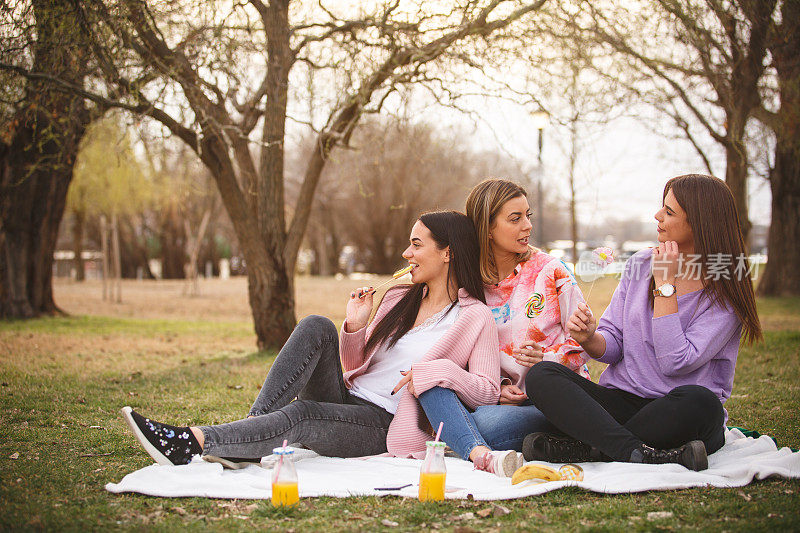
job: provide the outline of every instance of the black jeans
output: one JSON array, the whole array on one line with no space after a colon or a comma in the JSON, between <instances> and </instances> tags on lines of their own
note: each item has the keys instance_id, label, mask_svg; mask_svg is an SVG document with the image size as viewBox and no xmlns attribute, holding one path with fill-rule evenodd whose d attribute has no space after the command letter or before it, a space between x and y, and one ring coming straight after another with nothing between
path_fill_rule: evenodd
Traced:
<instances>
[{"instance_id":1,"label":"black jeans","mask_svg":"<svg viewBox=\"0 0 800 533\"><path fill-rule=\"evenodd\" d=\"M382 408L351 394L344 383L339 355L338 332L331 321L321 316L308 316L299 323L273 363L260 392L249 412L250 418L225 424L201 427L205 440L203 454L225 457L256 458L268 455L286 439L291 443L299 443L321 455L343 457L371 455L386 452L386 435L393 416Z\"/></svg>"},{"instance_id":2,"label":"black jeans","mask_svg":"<svg viewBox=\"0 0 800 533\"><path fill-rule=\"evenodd\" d=\"M626 391L603 387L574 373L562 365L552 362L540 362L532 367L526 378L526 391L529 397L553 425L566 434L594 447L614 461L628 461L633 450L643 444L660 449L676 448L692 440L702 440L709 455L724 445L724 415L721 403L711 391L699 385L685 385L677 387L661 398L643 398Z\"/></svg>"}]
</instances>

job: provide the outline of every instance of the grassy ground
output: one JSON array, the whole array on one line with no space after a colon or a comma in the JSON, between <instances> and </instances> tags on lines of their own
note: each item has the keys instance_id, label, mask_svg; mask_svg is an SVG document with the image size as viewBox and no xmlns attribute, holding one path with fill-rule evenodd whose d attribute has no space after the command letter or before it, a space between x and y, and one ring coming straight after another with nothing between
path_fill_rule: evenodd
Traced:
<instances>
[{"instance_id":1,"label":"grassy ground","mask_svg":"<svg viewBox=\"0 0 800 533\"><path fill-rule=\"evenodd\" d=\"M0 529L169 529L186 527L237 530L256 528L304 531L327 529L362 530L548 530L800 530L800 482L770 479L739 489L703 489L610 496L570 489L521 500L498 502L511 513L494 512L493 504L468 501L426 504L392 497L306 500L293 511L273 510L268 502L155 498L107 493L102 486L152 462L126 430L117 409L131 404L157 419L190 424L215 423L244 416L274 355L255 352L244 280L205 282L200 298L181 297L181 283L128 282L123 285L123 304L102 304L99 284L56 284L57 300L72 316L25 322L0 322L0 499L3 505ZM800 299L777 299L758 302L767 331L765 343L741 349L733 395L727 405L732 423L771 434L783 445L800 446ZM298 280L298 316L319 312L341 322L344 298L353 286L376 282L302 278ZM602 279L592 290L590 302L595 310L603 310L616 282ZM669 518L648 520L651 511L672 511Z\"/></svg>"}]
</instances>

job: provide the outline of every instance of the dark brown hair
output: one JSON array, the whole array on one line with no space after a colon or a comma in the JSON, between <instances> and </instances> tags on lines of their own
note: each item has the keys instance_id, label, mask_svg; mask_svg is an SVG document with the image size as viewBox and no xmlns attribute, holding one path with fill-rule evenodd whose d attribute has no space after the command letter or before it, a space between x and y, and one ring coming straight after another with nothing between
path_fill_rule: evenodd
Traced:
<instances>
[{"instance_id":1,"label":"dark brown hair","mask_svg":"<svg viewBox=\"0 0 800 533\"><path fill-rule=\"evenodd\" d=\"M418 220L429 230L438 249L450 248L450 258L447 274L447 283L448 291L452 280L456 282L457 287L465 289L471 296L484 303L485 299L478 261L479 248L473 224L464 214L454 211L439 211L422 214ZM406 290L402 297L376 325L365 345L365 353L367 353L388 339L387 349L392 346L412 328L416 320L424 294L424 283L393 287L389 290ZM458 295L450 295L454 306Z\"/></svg>"},{"instance_id":2,"label":"dark brown hair","mask_svg":"<svg viewBox=\"0 0 800 533\"><path fill-rule=\"evenodd\" d=\"M670 179L665 186L663 194L664 200L671 189L677 202L685 212L693 235L695 253L700 256L703 291L713 302L722 304L727 308L731 307L742 324L744 341L751 344L763 338L757 310L746 250L733 195L725 182L715 177L698 174L689 174ZM711 254L723 254L731 262L721 264L721 273L716 280L708 275L707 265ZM741 261L744 268L732 268L734 264ZM651 277L651 289L654 289L654 281Z\"/></svg>"},{"instance_id":3,"label":"dark brown hair","mask_svg":"<svg viewBox=\"0 0 800 533\"><path fill-rule=\"evenodd\" d=\"M480 270L484 283L491 284L499 282L499 276L493 253L490 245L489 234L497 216L505 203L510 200L521 196L528 197L525 189L515 183L501 179L489 178L476 185L471 191L466 202L466 214L472 221L475 227L480 247ZM526 253L518 254L517 261L521 262L527 260L533 251L529 249Z\"/></svg>"}]
</instances>

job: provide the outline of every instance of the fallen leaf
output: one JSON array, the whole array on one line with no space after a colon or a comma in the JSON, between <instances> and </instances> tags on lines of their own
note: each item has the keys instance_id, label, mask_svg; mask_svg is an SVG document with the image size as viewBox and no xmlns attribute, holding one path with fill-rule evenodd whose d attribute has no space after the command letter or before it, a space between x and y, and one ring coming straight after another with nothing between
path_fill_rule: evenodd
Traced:
<instances>
[{"instance_id":1,"label":"fallen leaf","mask_svg":"<svg viewBox=\"0 0 800 533\"><path fill-rule=\"evenodd\" d=\"M752 499L752 497L748 494L741 490L740 489L737 493L737 495L738 495L744 499L745 501L750 502Z\"/></svg>"},{"instance_id":2,"label":"fallen leaf","mask_svg":"<svg viewBox=\"0 0 800 533\"><path fill-rule=\"evenodd\" d=\"M14 460L18 459L20 455L19 452L15 452L9 456L10 459L14 459Z\"/></svg>"},{"instance_id":3,"label":"fallen leaf","mask_svg":"<svg viewBox=\"0 0 800 533\"><path fill-rule=\"evenodd\" d=\"M183 507L172 507L171 509L176 513L182 516L184 516L188 513L187 512Z\"/></svg>"},{"instance_id":4,"label":"fallen leaf","mask_svg":"<svg viewBox=\"0 0 800 533\"><path fill-rule=\"evenodd\" d=\"M433 523L432 523L430 527L433 529L437 529L437 530L441 528L443 524L435 522Z\"/></svg>"},{"instance_id":5,"label":"fallen leaf","mask_svg":"<svg viewBox=\"0 0 800 533\"><path fill-rule=\"evenodd\" d=\"M475 519L475 514L472 512L466 512L455 517L456 520L470 520Z\"/></svg>"},{"instance_id":6,"label":"fallen leaf","mask_svg":"<svg viewBox=\"0 0 800 533\"><path fill-rule=\"evenodd\" d=\"M648 521L654 521L656 520L672 518L675 515L671 512L667 511L659 511L655 512L648 512L646 517Z\"/></svg>"},{"instance_id":7,"label":"fallen leaf","mask_svg":"<svg viewBox=\"0 0 800 533\"><path fill-rule=\"evenodd\" d=\"M492 514L493 509L491 508L487 508L477 511L476 513L479 517L484 518L485 518Z\"/></svg>"},{"instance_id":8,"label":"fallen leaf","mask_svg":"<svg viewBox=\"0 0 800 533\"><path fill-rule=\"evenodd\" d=\"M382 521L381 519L381 524L388 527L395 527L399 525L399 523L397 522L392 521L388 519L383 519Z\"/></svg>"},{"instance_id":9,"label":"fallen leaf","mask_svg":"<svg viewBox=\"0 0 800 533\"><path fill-rule=\"evenodd\" d=\"M783 518L783 515L781 514L774 513L770 513L766 516L769 518Z\"/></svg>"}]
</instances>

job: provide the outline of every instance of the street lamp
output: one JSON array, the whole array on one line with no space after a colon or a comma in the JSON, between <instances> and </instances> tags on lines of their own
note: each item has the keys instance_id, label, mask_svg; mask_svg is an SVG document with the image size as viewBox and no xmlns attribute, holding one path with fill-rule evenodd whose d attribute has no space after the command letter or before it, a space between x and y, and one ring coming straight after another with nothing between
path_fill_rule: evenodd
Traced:
<instances>
[{"instance_id":1,"label":"street lamp","mask_svg":"<svg viewBox=\"0 0 800 533\"><path fill-rule=\"evenodd\" d=\"M543 205L542 184L544 172L542 159L543 145L543 132L544 128L549 122L550 113L540 108L532 114L534 126L538 131L538 153L537 157L538 163L536 210L537 244L542 248L544 247L543 236Z\"/></svg>"}]
</instances>

